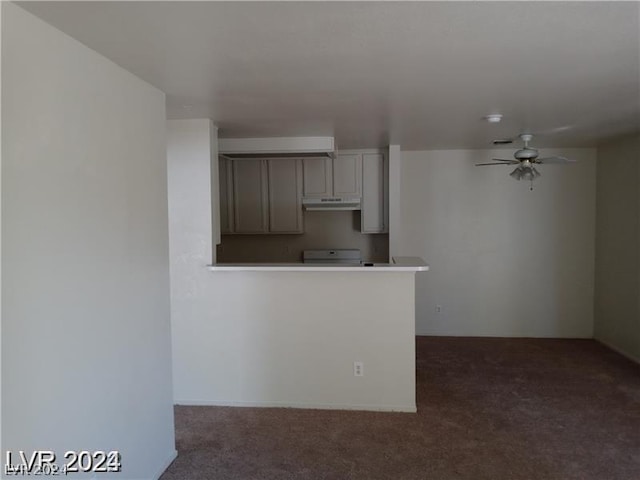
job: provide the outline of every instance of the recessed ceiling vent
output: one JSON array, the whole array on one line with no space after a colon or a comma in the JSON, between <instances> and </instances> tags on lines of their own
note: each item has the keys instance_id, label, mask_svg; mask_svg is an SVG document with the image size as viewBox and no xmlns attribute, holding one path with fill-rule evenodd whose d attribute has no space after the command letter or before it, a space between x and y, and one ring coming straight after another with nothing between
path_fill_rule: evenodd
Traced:
<instances>
[{"instance_id":1,"label":"recessed ceiling vent","mask_svg":"<svg viewBox=\"0 0 640 480\"><path fill-rule=\"evenodd\" d=\"M512 144L514 140L510 139L497 139L492 142L495 145L503 145Z\"/></svg>"}]
</instances>

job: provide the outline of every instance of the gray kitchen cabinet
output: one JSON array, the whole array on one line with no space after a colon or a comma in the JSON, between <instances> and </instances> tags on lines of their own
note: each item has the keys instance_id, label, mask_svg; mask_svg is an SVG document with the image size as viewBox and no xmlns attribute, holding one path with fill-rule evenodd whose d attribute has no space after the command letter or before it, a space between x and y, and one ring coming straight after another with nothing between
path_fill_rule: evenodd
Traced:
<instances>
[{"instance_id":1,"label":"gray kitchen cabinet","mask_svg":"<svg viewBox=\"0 0 640 480\"><path fill-rule=\"evenodd\" d=\"M333 196L356 197L361 197L362 156L359 154L338 154L333 161Z\"/></svg>"},{"instance_id":2,"label":"gray kitchen cabinet","mask_svg":"<svg viewBox=\"0 0 640 480\"><path fill-rule=\"evenodd\" d=\"M303 215L301 202L303 185L302 161L298 159L285 158L281 159L268 159L269 211L269 233L303 233Z\"/></svg>"},{"instance_id":3,"label":"gray kitchen cabinet","mask_svg":"<svg viewBox=\"0 0 640 480\"><path fill-rule=\"evenodd\" d=\"M303 161L303 196L311 198L318 198L333 196L333 184L332 159L328 158L305 158Z\"/></svg>"},{"instance_id":4,"label":"gray kitchen cabinet","mask_svg":"<svg viewBox=\"0 0 640 480\"><path fill-rule=\"evenodd\" d=\"M234 232L234 227L233 223L234 218L233 207L233 180L231 160L224 157L219 157L219 175L218 179L219 183L220 213L220 229L222 234L228 234Z\"/></svg>"},{"instance_id":5,"label":"gray kitchen cabinet","mask_svg":"<svg viewBox=\"0 0 640 480\"><path fill-rule=\"evenodd\" d=\"M381 153L364 153L362 156L362 188L361 211L361 233L384 233L388 232L388 163L386 157Z\"/></svg>"},{"instance_id":6,"label":"gray kitchen cabinet","mask_svg":"<svg viewBox=\"0 0 640 480\"><path fill-rule=\"evenodd\" d=\"M230 159L220 156L219 164L220 218L221 234L298 234L304 232L302 207L303 171L302 160L290 158L274 159Z\"/></svg>"},{"instance_id":7,"label":"gray kitchen cabinet","mask_svg":"<svg viewBox=\"0 0 640 480\"><path fill-rule=\"evenodd\" d=\"M335 196L354 197L361 197L361 154L338 154L335 159L325 158L305 158L303 162L304 169L303 192L304 197L313 198L319 198Z\"/></svg>"},{"instance_id":8,"label":"gray kitchen cabinet","mask_svg":"<svg viewBox=\"0 0 640 480\"><path fill-rule=\"evenodd\" d=\"M234 233L268 233L268 197L267 162L263 159L234 159L232 162L233 170Z\"/></svg>"}]
</instances>

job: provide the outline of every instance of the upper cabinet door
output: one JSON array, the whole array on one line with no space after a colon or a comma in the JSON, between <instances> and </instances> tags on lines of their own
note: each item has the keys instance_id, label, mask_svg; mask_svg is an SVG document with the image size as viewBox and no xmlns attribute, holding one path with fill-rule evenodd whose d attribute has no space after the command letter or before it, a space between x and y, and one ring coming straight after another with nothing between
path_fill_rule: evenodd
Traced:
<instances>
[{"instance_id":1,"label":"upper cabinet door","mask_svg":"<svg viewBox=\"0 0 640 480\"><path fill-rule=\"evenodd\" d=\"M269 199L269 229L271 233L303 233L303 214L301 205L303 176L301 159L268 159Z\"/></svg>"},{"instance_id":2,"label":"upper cabinet door","mask_svg":"<svg viewBox=\"0 0 640 480\"><path fill-rule=\"evenodd\" d=\"M224 234L232 233L234 231L233 222L233 187L231 161L223 157L219 157L219 186L220 208L220 225L221 233Z\"/></svg>"},{"instance_id":3,"label":"upper cabinet door","mask_svg":"<svg viewBox=\"0 0 640 480\"><path fill-rule=\"evenodd\" d=\"M383 154L363 154L362 165L362 191L361 214L361 233L382 233L387 231L387 222L386 217L388 214L385 205L388 202L385 187L387 175L385 171L386 163Z\"/></svg>"},{"instance_id":4,"label":"upper cabinet door","mask_svg":"<svg viewBox=\"0 0 640 480\"><path fill-rule=\"evenodd\" d=\"M362 165L362 158L360 154L339 154L333 161L333 195L338 196L360 197L362 192L361 187Z\"/></svg>"},{"instance_id":5,"label":"upper cabinet door","mask_svg":"<svg viewBox=\"0 0 640 480\"><path fill-rule=\"evenodd\" d=\"M329 158L305 158L303 161L304 168L303 179L303 196L317 198L333 196L332 185L332 160Z\"/></svg>"},{"instance_id":6,"label":"upper cabinet door","mask_svg":"<svg viewBox=\"0 0 640 480\"><path fill-rule=\"evenodd\" d=\"M241 159L232 161L233 169L233 188L235 233L266 233L268 229L267 204L268 200L268 190L266 164L266 160L260 159Z\"/></svg>"}]
</instances>

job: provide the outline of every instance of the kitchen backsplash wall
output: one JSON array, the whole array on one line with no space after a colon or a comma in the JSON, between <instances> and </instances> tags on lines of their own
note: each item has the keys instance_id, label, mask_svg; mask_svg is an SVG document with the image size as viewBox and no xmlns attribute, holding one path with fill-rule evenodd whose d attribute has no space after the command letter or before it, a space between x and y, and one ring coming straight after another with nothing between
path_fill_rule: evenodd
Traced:
<instances>
[{"instance_id":1,"label":"kitchen backsplash wall","mask_svg":"<svg viewBox=\"0 0 640 480\"><path fill-rule=\"evenodd\" d=\"M369 262L387 262L389 249L388 244L388 234L361 234L360 229L360 211L320 211L312 212L304 211L305 234L295 235L222 235L222 244L217 246L217 259L218 263L255 262L297 262L302 260L302 251L308 249L327 249L348 248L361 250L363 260Z\"/></svg>"}]
</instances>

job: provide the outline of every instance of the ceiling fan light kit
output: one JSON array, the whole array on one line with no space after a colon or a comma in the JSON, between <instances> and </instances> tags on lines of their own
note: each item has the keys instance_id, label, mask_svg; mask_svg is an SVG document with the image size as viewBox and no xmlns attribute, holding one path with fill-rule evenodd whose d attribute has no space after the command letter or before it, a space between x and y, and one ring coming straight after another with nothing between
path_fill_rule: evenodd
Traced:
<instances>
[{"instance_id":1,"label":"ceiling fan light kit","mask_svg":"<svg viewBox=\"0 0 640 480\"><path fill-rule=\"evenodd\" d=\"M476 164L476 166L501 165L517 165L515 169L509 175L516 180L525 180L530 182L530 190L533 190L533 181L541 175L534 165L547 164L564 164L576 162L575 161L564 157L554 156L555 157L538 158L539 154L538 150L529 146L529 142L533 139L533 135L529 134L522 134L518 137L524 142L524 147L518 150L514 153L514 160L508 159L499 159L495 158L490 162Z\"/></svg>"}]
</instances>

